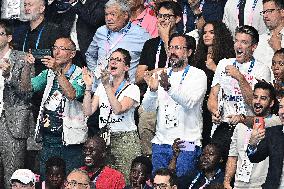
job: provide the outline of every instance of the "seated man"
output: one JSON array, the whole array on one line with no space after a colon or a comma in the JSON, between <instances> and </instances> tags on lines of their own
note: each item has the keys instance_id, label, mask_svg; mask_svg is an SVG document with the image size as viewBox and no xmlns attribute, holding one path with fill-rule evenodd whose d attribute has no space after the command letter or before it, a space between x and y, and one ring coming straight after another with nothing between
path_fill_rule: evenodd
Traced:
<instances>
[{"instance_id":1,"label":"seated man","mask_svg":"<svg viewBox=\"0 0 284 189\"><path fill-rule=\"evenodd\" d=\"M125 187L124 189L142 189L140 188L147 189L151 189L151 187L150 186L146 184L146 181L150 179L151 177L153 167L151 161L148 157L144 156L138 156L133 160L131 165L130 176L129 181L130 179L130 185Z\"/></svg>"},{"instance_id":2,"label":"seated man","mask_svg":"<svg viewBox=\"0 0 284 189\"><path fill-rule=\"evenodd\" d=\"M106 145L105 141L101 137L95 136L93 137L88 139L85 143L83 147L83 151L85 166L84 166L79 169L87 171L89 177L91 181L95 184L95 188L98 189L121 189L125 187L125 183L123 175L120 172L105 165L106 155Z\"/></svg>"},{"instance_id":3,"label":"seated man","mask_svg":"<svg viewBox=\"0 0 284 189\"><path fill-rule=\"evenodd\" d=\"M17 189L21 188L28 189L35 189L35 185L36 179L35 174L31 171L27 169L17 169L13 174L10 180L11 185L11 189Z\"/></svg>"},{"instance_id":4,"label":"seated man","mask_svg":"<svg viewBox=\"0 0 284 189\"><path fill-rule=\"evenodd\" d=\"M88 176L88 173L86 171L79 169L75 169L67 176L64 186L65 184L65 189L76 189L74 188L83 189L89 189L91 188L91 184L90 179Z\"/></svg>"},{"instance_id":5,"label":"seated man","mask_svg":"<svg viewBox=\"0 0 284 189\"><path fill-rule=\"evenodd\" d=\"M46 162L46 180L41 183L41 186L37 186L36 184L36 188L47 189L63 189L64 185L64 181L66 176L66 167L65 163L63 159L58 157L50 157Z\"/></svg>"},{"instance_id":6,"label":"seated man","mask_svg":"<svg viewBox=\"0 0 284 189\"><path fill-rule=\"evenodd\" d=\"M208 145L204 147L203 151L199 159L198 169L195 170L184 176L178 178L178 189L199 188L208 187L212 185L221 184L223 183L224 177L224 173L221 168L222 157L220 149L217 145L213 144L208 144ZM175 170L176 162L177 159L181 150L186 150L186 145L183 141L176 139L173 145L173 148L174 154L169 166L170 169Z\"/></svg>"},{"instance_id":7,"label":"seated man","mask_svg":"<svg viewBox=\"0 0 284 189\"><path fill-rule=\"evenodd\" d=\"M154 189L166 188L167 189L177 189L177 182L176 175L170 170L166 168L162 168L160 169L159 169L155 172L154 177L153 185Z\"/></svg>"}]
</instances>

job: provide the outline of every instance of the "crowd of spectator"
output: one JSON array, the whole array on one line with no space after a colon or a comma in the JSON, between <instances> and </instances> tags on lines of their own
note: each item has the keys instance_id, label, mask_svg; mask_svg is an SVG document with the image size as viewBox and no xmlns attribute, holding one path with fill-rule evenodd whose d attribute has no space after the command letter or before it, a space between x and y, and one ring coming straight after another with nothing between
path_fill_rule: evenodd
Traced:
<instances>
[{"instance_id":1,"label":"crowd of spectator","mask_svg":"<svg viewBox=\"0 0 284 189\"><path fill-rule=\"evenodd\" d=\"M1 12L0 25L0 188L7 189L210 189L284 189L284 0L1 0L0 5Z\"/></svg>"}]
</instances>

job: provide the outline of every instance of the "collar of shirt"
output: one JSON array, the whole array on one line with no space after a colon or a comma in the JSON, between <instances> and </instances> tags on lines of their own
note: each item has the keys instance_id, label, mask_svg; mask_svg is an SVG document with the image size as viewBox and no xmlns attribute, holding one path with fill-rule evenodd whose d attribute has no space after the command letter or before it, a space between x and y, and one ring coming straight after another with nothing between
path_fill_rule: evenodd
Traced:
<instances>
[{"instance_id":1,"label":"collar of shirt","mask_svg":"<svg viewBox=\"0 0 284 189\"><path fill-rule=\"evenodd\" d=\"M32 31L29 25L29 33L38 33L41 28L42 28L46 21L45 20L45 19L34 29Z\"/></svg>"},{"instance_id":2,"label":"collar of shirt","mask_svg":"<svg viewBox=\"0 0 284 189\"><path fill-rule=\"evenodd\" d=\"M5 54L1 60L5 58L8 59L9 59L9 57L11 53L11 49L9 49Z\"/></svg>"},{"instance_id":3,"label":"collar of shirt","mask_svg":"<svg viewBox=\"0 0 284 189\"><path fill-rule=\"evenodd\" d=\"M127 30L128 26L130 23L131 22L127 22L127 23L123 28L118 31L113 31L108 29L109 32L110 30L110 34L115 33L122 33ZM131 25L130 29L132 27Z\"/></svg>"}]
</instances>

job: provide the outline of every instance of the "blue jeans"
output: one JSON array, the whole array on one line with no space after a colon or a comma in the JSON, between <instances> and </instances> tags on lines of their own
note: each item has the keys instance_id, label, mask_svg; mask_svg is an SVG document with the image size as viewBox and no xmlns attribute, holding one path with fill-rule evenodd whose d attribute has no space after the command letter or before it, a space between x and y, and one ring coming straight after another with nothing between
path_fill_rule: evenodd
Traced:
<instances>
[{"instance_id":1,"label":"blue jeans","mask_svg":"<svg viewBox=\"0 0 284 189\"><path fill-rule=\"evenodd\" d=\"M201 148L198 146L196 146L194 151L181 151L177 160L176 169L176 173L178 177L182 176L196 168L197 160L201 153ZM171 159L173 154L172 147L171 145L165 144L158 145L153 143L152 146L152 154L153 174L157 169L162 168L167 168Z\"/></svg>"}]
</instances>

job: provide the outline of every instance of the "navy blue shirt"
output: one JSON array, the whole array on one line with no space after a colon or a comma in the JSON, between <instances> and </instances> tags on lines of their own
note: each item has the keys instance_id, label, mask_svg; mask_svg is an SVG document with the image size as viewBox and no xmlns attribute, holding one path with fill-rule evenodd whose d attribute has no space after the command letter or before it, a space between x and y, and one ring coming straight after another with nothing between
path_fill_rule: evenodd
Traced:
<instances>
[{"instance_id":1,"label":"navy blue shirt","mask_svg":"<svg viewBox=\"0 0 284 189\"><path fill-rule=\"evenodd\" d=\"M178 178L178 189L188 189L189 187L196 178L197 176L200 172L199 170L194 170L194 171L184 176ZM205 176L202 172L192 187L192 189L198 189L204 185L206 181ZM219 173L215 175L215 178L211 181L209 185L218 184L222 184L224 180L224 173L225 172L221 171Z\"/></svg>"},{"instance_id":2,"label":"navy blue shirt","mask_svg":"<svg viewBox=\"0 0 284 189\"><path fill-rule=\"evenodd\" d=\"M203 18L204 18L206 22L213 21L222 21L223 18L224 8L226 1L227 0L204 0L202 11ZM184 13L186 11L187 14L186 31L185 33L189 32L195 29L195 23L196 17L190 7L188 3L188 0L178 0L178 2L182 7ZM177 31L183 33L184 26L183 21L183 17L181 21L177 25Z\"/></svg>"}]
</instances>

